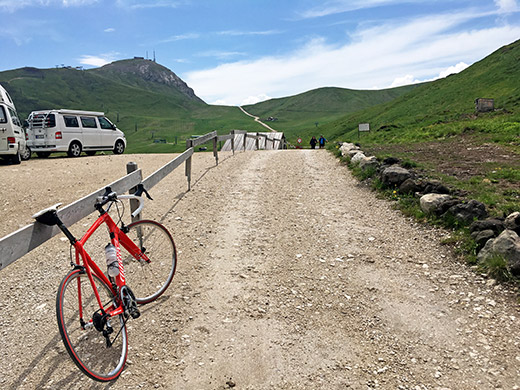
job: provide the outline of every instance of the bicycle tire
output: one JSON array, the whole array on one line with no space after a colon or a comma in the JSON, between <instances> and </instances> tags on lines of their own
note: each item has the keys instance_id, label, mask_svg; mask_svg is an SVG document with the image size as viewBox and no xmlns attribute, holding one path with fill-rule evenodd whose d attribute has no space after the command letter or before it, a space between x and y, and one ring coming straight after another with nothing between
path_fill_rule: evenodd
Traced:
<instances>
[{"instance_id":1,"label":"bicycle tire","mask_svg":"<svg viewBox=\"0 0 520 390\"><path fill-rule=\"evenodd\" d=\"M59 287L56 303L56 309L58 325L62 340L71 358L79 369L90 378L102 382L109 382L119 377L125 366L128 350L127 332L123 315L111 318L110 322L113 328L113 332L110 338L114 344L108 348L106 344L106 340L102 333L92 326L87 329L80 323L79 308L79 291L81 291L81 297L84 323L88 323L99 308L92 286L85 271L75 269L65 276ZM110 288L93 273L93 278L105 310L109 309L113 302L113 295Z\"/></svg>"},{"instance_id":2,"label":"bicycle tire","mask_svg":"<svg viewBox=\"0 0 520 390\"><path fill-rule=\"evenodd\" d=\"M146 254L150 261L138 260L131 255L121 246L121 249L126 281L132 290L136 298L137 304L145 304L155 300L164 293L170 284L175 273L177 261L176 247L172 237L168 230L161 224L157 222L149 220L139 220L128 225L126 235Z\"/></svg>"}]
</instances>

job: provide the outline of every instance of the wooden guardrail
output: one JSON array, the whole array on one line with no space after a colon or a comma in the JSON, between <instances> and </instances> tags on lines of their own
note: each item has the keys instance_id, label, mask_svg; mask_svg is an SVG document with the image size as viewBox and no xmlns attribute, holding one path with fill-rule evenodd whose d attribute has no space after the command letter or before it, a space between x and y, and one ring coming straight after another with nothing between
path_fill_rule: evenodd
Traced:
<instances>
[{"instance_id":1,"label":"wooden guardrail","mask_svg":"<svg viewBox=\"0 0 520 390\"><path fill-rule=\"evenodd\" d=\"M133 192L134 188L141 183L148 189L152 188L182 164L186 163L186 173L189 191L191 187L191 165L195 147L208 142L213 142L213 152L218 166L218 154L217 141L231 140L233 155L235 151L235 134L246 134L246 131L234 130L228 135L218 136L216 131L186 141L186 150L181 154L151 174L143 180L141 170L137 168L137 163L127 163L127 175L108 185L117 193ZM58 227L51 227L35 222L20 229L0 239L0 270L7 266L61 232ZM71 226L95 211L94 207L97 197L104 194L106 186L64 207L57 212L59 216L66 226ZM244 136L244 151L246 138ZM135 206L130 205L135 211Z\"/></svg>"}]
</instances>

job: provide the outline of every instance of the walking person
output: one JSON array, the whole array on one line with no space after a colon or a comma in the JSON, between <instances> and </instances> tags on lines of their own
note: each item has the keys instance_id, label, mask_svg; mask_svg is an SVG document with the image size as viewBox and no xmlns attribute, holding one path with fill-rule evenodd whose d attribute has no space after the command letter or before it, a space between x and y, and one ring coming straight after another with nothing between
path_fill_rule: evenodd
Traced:
<instances>
[{"instance_id":1,"label":"walking person","mask_svg":"<svg viewBox=\"0 0 520 390\"><path fill-rule=\"evenodd\" d=\"M311 149L315 149L316 145L318 142L315 136L313 136L310 141Z\"/></svg>"},{"instance_id":2,"label":"walking person","mask_svg":"<svg viewBox=\"0 0 520 390\"><path fill-rule=\"evenodd\" d=\"M327 142L327 141L323 136L322 134L319 139L319 147L320 149L325 147L325 142Z\"/></svg>"}]
</instances>

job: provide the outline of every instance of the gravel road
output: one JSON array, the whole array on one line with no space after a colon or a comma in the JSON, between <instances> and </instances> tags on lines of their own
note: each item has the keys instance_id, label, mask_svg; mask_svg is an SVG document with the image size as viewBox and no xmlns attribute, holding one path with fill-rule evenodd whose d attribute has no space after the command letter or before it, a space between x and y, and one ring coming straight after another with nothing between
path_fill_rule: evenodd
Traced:
<instances>
[{"instance_id":1,"label":"gravel road","mask_svg":"<svg viewBox=\"0 0 520 390\"><path fill-rule=\"evenodd\" d=\"M441 242L449 233L419 225L392 209L391 204L362 187L332 155L322 150L223 153L218 167L209 152L194 155L192 191L186 193L184 170L179 169L150 191L155 200L146 202L145 217L162 221L173 234L179 253L178 271L169 290L160 300L143 308L143 316L129 323L129 362L121 377L112 384L99 384L83 376L68 357L58 332L55 316L55 293L68 268L69 244L58 236L0 272L0 332L3 352L0 361L0 388L5 389L293 389L411 389L415 390L520 389L520 316L517 292L478 275L457 260ZM167 162L172 155L124 155L30 160L18 166L0 165L2 236L29 222L31 213L58 202L70 202L124 175L126 162L136 161L146 176ZM100 232L89 251L98 252L107 241L106 232ZM89 217L73 226L72 231L80 236L93 219Z\"/></svg>"}]
</instances>

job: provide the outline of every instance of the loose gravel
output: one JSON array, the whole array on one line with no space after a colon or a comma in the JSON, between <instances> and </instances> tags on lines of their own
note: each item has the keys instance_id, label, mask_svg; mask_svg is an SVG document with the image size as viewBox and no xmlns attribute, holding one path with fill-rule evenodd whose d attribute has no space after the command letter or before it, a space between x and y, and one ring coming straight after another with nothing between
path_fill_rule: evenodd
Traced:
<instances>
[{"instance_id":1,"label":"loose gravel","mask_svg":"<svg viewBox=\"0 0 520 390\"><path fill-rule=\"evenodd\" d=\"M398 389L407 390L520 389L520 316L516 291L487 279L460 263L442 242L450 233L418 224L402 215L357 182L332 155L322 150L222 153L218 167L209 152L194 155L192 190L188 192L183 168L176 171L150 191L155 200L146 202L145 217L162 221L173 234L179 253L178 271L171 286L161 299L143 308L143 316L129 323L129 363L120 378L112 384L99 384L82 375L69 358L59 335L54 311L57 286L69 268L69 244L61 237L57 236L0 272L0 332L3 352L0 361L0 388L7 389ZM107 184L125 174L125 163L135 160L147 176L173 157L166 155L125 155L30 160L18 166L0 165L2 236L30 222L30 214L58 202L68 203ZM107 240L105 231L97 232L90 249L102 263L102 249ZM93 215L71 227L80 236L93 221Z\"/></svg>"}]
</instances>

